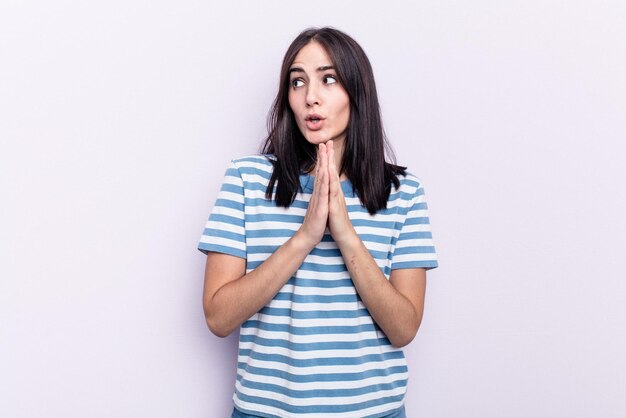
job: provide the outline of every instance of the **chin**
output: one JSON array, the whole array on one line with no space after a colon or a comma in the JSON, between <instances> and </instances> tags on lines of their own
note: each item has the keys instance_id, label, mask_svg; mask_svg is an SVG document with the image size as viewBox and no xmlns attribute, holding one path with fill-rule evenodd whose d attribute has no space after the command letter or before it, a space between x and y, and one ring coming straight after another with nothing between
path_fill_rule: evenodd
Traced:
<instances>
[{"instance_id":1,"label":"chin","mask_svg":"<svg viewBox=\"0 0 626 418\"><path fill-rule=\"evenodd\" d=\"M319 145L319 144L328 142L329 138L325 136L315 135L308 135L310 136L305 136L305 139L310 143L315 145Z\"/></svg>"}]
</instances>

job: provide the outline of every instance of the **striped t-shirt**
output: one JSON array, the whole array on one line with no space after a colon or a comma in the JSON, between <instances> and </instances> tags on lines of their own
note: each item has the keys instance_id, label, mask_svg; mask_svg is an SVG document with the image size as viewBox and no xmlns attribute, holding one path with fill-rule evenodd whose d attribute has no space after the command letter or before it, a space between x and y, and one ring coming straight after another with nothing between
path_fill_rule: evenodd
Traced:
<instances>
[{"instance_id":1,"label":"striped t-shirt","mask_svg":"<svg viewBox=\"0 0 626 418\"><path fill-rule=\"evenodd\" d=\"M382 417L402 407L408 378L407 366L402 350L392 346L380 328L375 324L356 291L336 243L328 232L269 304L241 325L234 402L238 410L263 417ZM198 247L203 252L215 251L247 259L246 272L254 270L297 231L303 221L313 189L314 177L304 173L300 177L301 189L290 208L277 207L274 201L266 199L265 195L273 167L267 156L250 156L233 161L227 170L221 190L206 225ZM357 233L387 279L394 268L437 268L437 259L432 239L423 188L420 180L408 174L400 177L400 187L392 189L386 208L371 216L362 205L348 180L341 183L351 221Z\"/></svg>"}]
</instances>

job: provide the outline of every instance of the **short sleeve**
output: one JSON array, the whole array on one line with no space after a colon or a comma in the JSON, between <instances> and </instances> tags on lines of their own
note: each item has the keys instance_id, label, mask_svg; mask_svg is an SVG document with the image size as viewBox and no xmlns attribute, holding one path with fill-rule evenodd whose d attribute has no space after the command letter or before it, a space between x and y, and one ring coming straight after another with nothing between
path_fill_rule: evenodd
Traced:
<instances>
[{"instance_id":1,"label":"short sleeve","mask_svg":"<svg viewBox=\"0 0 626 418\"><path fill-rule=\"evenodd\" d=\"M246 243L245 223L244 186L241 174L234 161L226 171L222 185L216 201L207 221L197 248L203 253L216 252L237 256L245 259L247 254Z\"/></svg>"},{"instance_id":2,"label":"short sleeve","mask_svg":"<svg viewBox=\"0 0 626 418\"><path fill-rule=\"evenodd\" d=\"M423 186L419 183L408 206L408 211L397 240L392 259L391 269L414 268L423 268L430 269L438 267L438 262L432 235L428 212Z\"/></svg>"}]
</instances>

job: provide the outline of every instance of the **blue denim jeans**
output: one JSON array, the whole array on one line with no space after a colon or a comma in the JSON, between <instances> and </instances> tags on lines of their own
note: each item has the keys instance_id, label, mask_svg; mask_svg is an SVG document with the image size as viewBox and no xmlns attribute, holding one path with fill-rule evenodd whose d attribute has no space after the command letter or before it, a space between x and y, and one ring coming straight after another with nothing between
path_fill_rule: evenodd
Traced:
<instances>
[{"instance_id":1,"label":"blue denim jeans","mask_svg":"<svg viewBox=\"0 0 626 418\"><path fill-rule=\"evenodd\" d=\"M401 408L393 412L392 413L380 418L406 418L404 404ZM231 418L262 418L258 416L246 414L234 408L232 413Z\"/></svg>"}]
</instances>

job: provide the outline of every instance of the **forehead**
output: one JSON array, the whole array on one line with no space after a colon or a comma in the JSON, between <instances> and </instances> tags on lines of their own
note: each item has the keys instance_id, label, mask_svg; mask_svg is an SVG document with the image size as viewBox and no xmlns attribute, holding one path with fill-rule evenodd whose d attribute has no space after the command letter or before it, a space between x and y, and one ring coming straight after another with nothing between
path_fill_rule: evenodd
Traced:
<instances>
[{"instance_id":1,"label":"forehead","mask_svg":"<svg viewBox=\"0 0 626 418\"><path fill-rule=\"evenodd\" d=\"M331 58L323 47L317 41L311 41L301 49L296 56L291 66L293 67L316 68L324 66L329 66L333 64Z\"/></svg>"}]
</instances>

